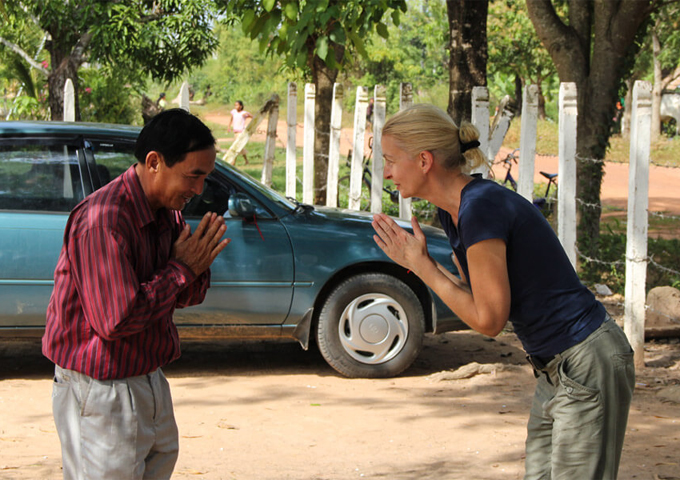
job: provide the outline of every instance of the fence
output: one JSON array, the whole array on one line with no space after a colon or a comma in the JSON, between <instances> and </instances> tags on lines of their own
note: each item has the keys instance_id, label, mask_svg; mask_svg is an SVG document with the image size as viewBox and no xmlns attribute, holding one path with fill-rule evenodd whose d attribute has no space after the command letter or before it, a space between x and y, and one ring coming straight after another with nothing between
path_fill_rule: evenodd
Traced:
<instances>
[{"instance_id":1,"label":"fence","mask_svg":"<svg viewBox=\"0 0 680 480\"><path fill-rule=\"evenodd\" d=\"M635 81L633 93L630 152L624 329L635 351L636 368L644 367L645 282L648 263L657 264L647 256L649 173L651 134L651 86L649 82ZM559 143L558 236L572 264L576 267L576 161L603 161L599 159L584 159L576 157L577 92L575 83L561 83L559 98ZM524 89L521 127L518 193L532 201L533 180L538 112L538 91L536 86L530 85ZM502 106L490 127L488 92L485 87L474 87L472 94L472 121L481 132L480 146L490 159L495 158L509 126L513 114ZM350 181L349 208L358 210L360 203L364 156L363 152L369 91L364 87L357 87ZM242 149L265 115L269 116L262 182L271 185L279 96L274 94L255 115L243 133L238 136L225 156L225 160L233 162L237 153ZM376 85L373 94L374 100L372 182L370 208L373 213L382 211L383 162L380 138L386 115L385 87ZM312 204L314 172L314 111L315 93L313 84L306 84L304 101L303 202ZM343 90L341 85L335 84L332 110L328 170L327 205L337 207L337 184L339 164ZM286 195L296 197L296 121L297 87L291 82L288 89L288 139L286 157ZM69 79L65 88L65 121L75 118L73 87ZM413 100L411 83L402 83L400 89L400 109L407 107ZM184 83L180 91L180 108L190 109L188 84ZM407 220L411 215L411 202L400 197L400 217ZM676 274L680 273L657 265Z\"/></svg>"}]
</instances>

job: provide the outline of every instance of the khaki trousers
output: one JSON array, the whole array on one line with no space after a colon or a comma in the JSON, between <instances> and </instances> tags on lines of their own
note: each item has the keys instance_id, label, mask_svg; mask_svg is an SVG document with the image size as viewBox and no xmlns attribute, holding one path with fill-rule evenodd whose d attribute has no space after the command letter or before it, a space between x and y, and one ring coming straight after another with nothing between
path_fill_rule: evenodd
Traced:
<instances>
[{"instance_id":1,"label":"khaki trousers","mask_svg":"<svg viewBox=\"0 0 680 480\"><path fill-rule=\"evenodd\" d=\"M605 322L585 340L559 354L540 371L536 371L538 380L528 425L528 435L526 443L526 471L525 480L616 480L634 385L635 375L632 350L623 331L607 316Z\"/></svg>"},{"instance_id":2,"label":"khaki trousers","mask_svg":"<svg viewBox=\"0 0 680 480\"><path fill-rule=\"evenodd\" d=\"M62 449L62 459L64 480L97 480L167 479L171 477L178 455L178 434L168 382L160 369L146 375L117 380L99 381L83 374L56 366L52 397L54 418Z\"/></svg>"}]
</instances>

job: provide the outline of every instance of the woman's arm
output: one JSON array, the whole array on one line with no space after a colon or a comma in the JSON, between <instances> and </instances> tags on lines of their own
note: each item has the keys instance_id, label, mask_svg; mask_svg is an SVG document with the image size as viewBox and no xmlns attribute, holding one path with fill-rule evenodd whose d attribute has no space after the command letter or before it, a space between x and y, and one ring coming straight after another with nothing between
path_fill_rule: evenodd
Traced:
<instances>
[{"instance_id":1,"label":"woman's arm","mask_svg":"<svg viewBox=\"0 0 680 480\"><path fill-rule=\"evenodd\" d=\"M425 282L470 328L487 335L494 336L501 332L508 320L510 308L510 288L505 254L506 250L505 243L499 239L485 240L470 247L467 251L471 290L457 279L453 281L451 273L444 273L444 269L427 254L426 239L415 218L412 221L414 234L408 233L386 215L379 214L374 217L373 225L377 234L373 238L379 246L392 260L410 270Z\"/></svg>"}]
</instances>

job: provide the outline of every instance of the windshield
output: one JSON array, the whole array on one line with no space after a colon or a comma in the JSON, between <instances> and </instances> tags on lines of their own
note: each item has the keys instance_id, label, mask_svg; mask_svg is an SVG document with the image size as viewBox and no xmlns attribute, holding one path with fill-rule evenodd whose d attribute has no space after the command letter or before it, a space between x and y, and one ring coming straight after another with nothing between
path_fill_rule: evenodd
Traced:
<instances>
[{"instance_id":1,"label":"windshield","mask_svg":"<svg viewBox=\"0 0 680 480\"><path fill-rule=\"evenodd\" d=\"M216 162L219 166L230 171L234 175L238 176L246 183L255 189L269 200L278 204L284 208L291 210L296 210L297 205L282 194L266 186L248 174L237 168L218 158Z\"/></svg>"}]
</instances>

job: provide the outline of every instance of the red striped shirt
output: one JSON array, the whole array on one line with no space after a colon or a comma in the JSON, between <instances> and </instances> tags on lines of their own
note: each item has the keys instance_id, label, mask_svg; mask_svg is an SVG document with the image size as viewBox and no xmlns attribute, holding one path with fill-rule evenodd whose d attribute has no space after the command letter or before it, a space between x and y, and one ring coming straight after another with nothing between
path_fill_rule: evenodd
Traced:
<instances>
[{"instance_id":1,"label":"red striped shirt","mask_svg":"<svg viewBox=\"0 0 680 480\"><path fill-rule=\"evenodd\" d=\"M178 358L180 354L178 332L172 320L174 309L201 303L209 286L210 275L209 270L197 278L185 264L170 258L172 247L185 223L180 212L161 209L154 216L133 166L122 175L88 197L72 211L65 230L63 247L55 270L55 283L47 313L46 330L43 339L43 354L61 367L77 371L99 380L116 379L146 374Z\"/></svg>"}]
</instances>

